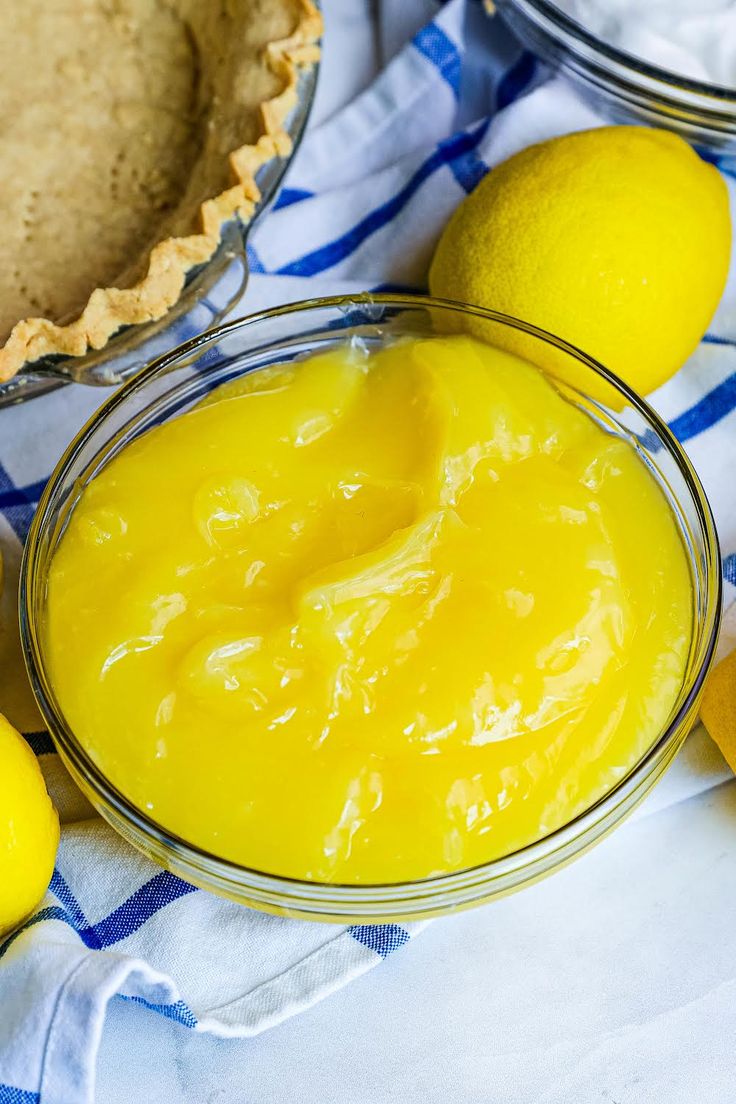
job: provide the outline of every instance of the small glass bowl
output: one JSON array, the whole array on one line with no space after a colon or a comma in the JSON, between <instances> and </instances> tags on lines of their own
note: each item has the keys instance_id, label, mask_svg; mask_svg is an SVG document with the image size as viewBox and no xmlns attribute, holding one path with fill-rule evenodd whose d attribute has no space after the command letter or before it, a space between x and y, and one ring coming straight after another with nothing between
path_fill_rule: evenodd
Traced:
<instances>
[{"instance_id":1,"label":"small glass bowl","mask_svg":"<svg viewBox=\"0 0 736 1104\"><path fill-rule=\"evenodd\" d=\"M294 917L335 922L373 922L433 916L480 903L530 883L564 864L602 838L645 796L675 756L695 718L702 687L715 649L721 609L720 555L713 518L701 484L677 441L652 409L600 364L553 336L506 315L427 297L366 296L322 299L263 312L232 323L190 341L141 371L101 407L63 455L42 497L29 534L21 572L20 617L25 660L37 701L65 765L95 807L123 837L158 863L192 883L252 907ZM140 434L193 406L214 388L252 371L359 338L370 349L400 337L478 330L490 338L510 329L527 334L528 359L569 361L590 385L581 390L564 385L565 394L611 432L630 441L661 486L680 528L691 568L693 592L693 635L683 685L661 735L628 775L585 813L543 839L501 859L477 867L417 881L383 885L339 885L294 880L243 867L221 859L172 834L131 804L97 767L67 724L49 679L43 641L47 575L51 559L83 489L106 464Z\"/></svg>"},{"instance_id":2,"label":"small glass bowl","mask_svg":"<svg viewBox=\"0 0 736 1104\"><path fill-rule=\"evenodd\" d=\"M693 80L658 67L623 51L598 38L548 0L496 0L496 6L519 39L535 53L572 80L594 104L615 122L637 122L673 130L703 151L716 156L736 156L736 90Z\"/></svg>"}]
</instances>

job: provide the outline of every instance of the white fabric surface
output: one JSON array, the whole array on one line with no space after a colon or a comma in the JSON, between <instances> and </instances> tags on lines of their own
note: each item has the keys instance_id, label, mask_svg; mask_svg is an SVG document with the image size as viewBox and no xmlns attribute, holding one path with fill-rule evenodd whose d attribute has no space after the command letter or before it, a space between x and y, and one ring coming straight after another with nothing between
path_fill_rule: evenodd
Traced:
<instances>
[{"instance_id":1,"label":"white fabric surface","mask_svg":"<svg viewBox=\"0 0 736 1104\"><path fill-rule=\"evenodd\" d=\"M623 973L618 951L627 949L605 907L611 883L645 923L654 885L675 900L695 859L679 839L669 881L651 877L647 853L665 854L656 826L675 834L694 809L704 820L699 840L709 839L711 866L717 853L736 864L736 842L727 836L714 854L715 827L728 823L725 791L688 801L730 776L719 755L701 728L634 824L577 867L516 899L432 926L419 945L392 958L372 979L253 1044L210 1043L141 1009L140 1002L196 1011L200 1029L242 1034L263 1029L327 994L380 960L373 950L335 929L264 919L198 893L180 896L111 953L85 949L70 926L52 919L24 932L0 965L0 1081L29 1090L9 1104L53 1101L69 1104L93 1099L95 1051L107 1012L103 1078L97 1099L216 1100L559 1100L608 1100L609 1083L600 1077L602 1055L626 1067L621 1018L604 1014ZM326 0L328 36L315 122L288 184L317 194L271 213L252 236L254 275L240 311L322 293L356 290L386 282L421 286L434 242L450 211L466 192L468 176L538 138L599 122L564 84L551 81L497 115L475 148L421 183L397 217L334 263L303 274L302 258L353 229L362 214L392 200L457 125L472 124L494 110L497 66L482 64L483 39L491 35L477 4L451 0L438 18L445 35L460 46L469 23L479 64L465 67L459 104L449 76L402 42L438 10L432 0L387 3L376 34L367 3ZM146 884L156 872L126 848L123 872L114 863L123 847L100 822L80 819L89 811L63 783L58 763L44 756L51 787L68 791L60 797L68 821L58 869L84 872L93 890L85 900L85 920L95 923L88 902L107 915L138 881ZM14 479L43 479L60 448L59 411L70 430L94 407L97 395L64 393L14 413L13 439L0 428L0 456ZM694 437L688 446L712 496L726 552L736 551L736 514L729 477L734 449L731 416ZM730 345L707 345L655 399L662 413L677 420L736 368ZM673 1045L654 1058L658 1038L651 1011L664 1003L673 1038L688 1039L681 1005L655 990L640 1010L647 1027L636 1043L649 1054L650 1086L661 1086ZM38 727L26 693L7 667L0 666L0 703L28 732ZM730 291L714 329L724 339L736 336L736 296ZM494 27L492 34L502 73L518 59L519 51ZM648 890L639 898L623 874L617 884L615 855L621 867L640 868ZM434 982L439 969L450 1016L425 1014L440 992ZM19 549L0 521L0 535L12 577ZM467 991L476 999L482 1032L465 1021ZM301 1048L294 1063L277 1059L280 1037ZM373 993L372 1020L361 1030L361 996ZM716 904L728 895L716 875L706 891ZM355 1057L360 1047L371 1052L369 1081ZM30 462L20 425L37 438ZM291 981L262 989L271 977L286 971ZM324 1053L331 1054L339 1071L324 1072ZM363 95L374 65L384 72ZM728 989L704 1007L722 1009ZM669 936L677 943L677 917L669 917ZM545 954L549 931L560 955ZM236 1078L222 1072L237 1054ZM0 637L0 660L13 649ZM681 1099L649 1094L628 1100ZM559 909L567 884L570 909ZM135 1000L107 1003L115 993ZM702 954L705 975L716 967ZM549 1024L549 1039L540 1030L540 1018ZM404 970L408 987L396 993Z\"/></svg>"}]
</instances>

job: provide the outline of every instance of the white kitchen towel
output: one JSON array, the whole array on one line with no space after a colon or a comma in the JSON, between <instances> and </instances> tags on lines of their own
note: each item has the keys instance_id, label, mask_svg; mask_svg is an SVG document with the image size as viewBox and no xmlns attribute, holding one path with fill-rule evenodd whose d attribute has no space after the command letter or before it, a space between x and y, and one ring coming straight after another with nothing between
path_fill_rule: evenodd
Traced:
<instances>
[{"instance_id":1,"label":"white kitchen towel","mask_svg":"<svg viewBox=\"0 0 736 1104\"><path fill-rule=\"evenodd\" d=\"M6 585L0 608L0 708L23 730L38 756L61 815L64 831L49 894L26 924L0 943L0 1104L91 1104L96 1056L108 1001L124 998L192 1029L224 1035L253 1035L331 993L406 943L421 925L335 927L267 917L197 890L136 854L101 821L70 782L41 726L23 672L15 623L16 587L21 547L40 491L63 447L103 397L98 392L78 386L0 413L0 542L6 565ZM236 314L320 294L390 287L422 290L435 241L453 208L499 160L534 140L602 122L565 82L552 78L476 1L386 0L376 36L357 16L349 32L377 42L383 67L372 85L311 128L276 206L257 226L250 241L251 283ZM736 290L732 284L710 334L687 366L653 399L686 445L711 495L723 543L728 606L736 596L736 516L732 471L736 459ZM676 801L722 781L728 770L701 728L645 810ZM332 21L347 24L345 0L325 0L328 56Z\"/></svg>"}]
</instances>

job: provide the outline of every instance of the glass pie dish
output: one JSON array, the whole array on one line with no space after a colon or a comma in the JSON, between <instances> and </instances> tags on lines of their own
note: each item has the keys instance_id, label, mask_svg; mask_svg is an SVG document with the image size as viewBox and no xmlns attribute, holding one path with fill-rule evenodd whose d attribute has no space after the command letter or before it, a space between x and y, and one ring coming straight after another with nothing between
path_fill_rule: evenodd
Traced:
<instances>
[{"instance_id":1,"label":"glass pie dish","mask_svg":"<svg viewBox=\"0 0 736 1104\"><path fill-rule=\"evenodd\" d=\"M573 82L598 110L617 123L639 123L671 129L702 150L717 156L736 156L736 90L687 78L644 61L598 38L549 0L497 0L496 7L522 43Z\"/></svg>"},{"instance_id":2,"label":"glass pie dish","mask_svg":"<svg viewBox=\"0 0 736 1104\"><path fill-rule=\"evenodd\" d=\"M533 882L574 858L616 826L651 789L675 756L695 718L704 681L714 653L720 619L721 581L718 541L709 505L695 472L672 434L647 404L597 362L558 339L523 322L489 311L431 298L369 295L318 300L268 311L239 320L190 341L145 368L108 399L68 448L42 496L27 542L21 574L20 614L23 648L34 693L57 748L70 773L103 817L127 840L159 864L192 883L246 905L279 914L322 921L373 922L434 916L480 903ZM344 885L284 877L224 860L173 834L137 807L107 778L70 727L58 702L50 675L44 632L50 563L85 487L131 440L194 406L217 386L241 379L245 374L358 340L370 351L400 338L477 331L480 326L488 338L510 330L524 333L529 358L545 370L550 356L573 367L576 384L563 384L564 395L607 430L632 444L666 498L683 542L692 580L692 632L683 681L666 722L652 744L627 773L595 803L556 831L502 858L474 867L413 881Z\"/></svg>"},{"instance_id":3,"label":"glass pie dish","mask_svg":"<svg viewBox=\"0 0 736 1104\"><path fill-rule=\"evenodd\" d=\"M255 175L261 196L254 215L247 224L236 217L223 224L218 247L210 259L188 271L183 292L174 305L159 319L122 327L101 349L93 349L81 356L46 356L26 365L6 382L0 382L0 408L45 394L71 382L103 386L116 386L150 361L186 340L207 330L222 320L244 294L248 279L247 241L250 231L260 217L273 204L304 133L316 92L319 65L315 62L300 69L297 87L297 104L283 125L291 143L290 156L269 160Z\"/></svg>"}]
</instances>

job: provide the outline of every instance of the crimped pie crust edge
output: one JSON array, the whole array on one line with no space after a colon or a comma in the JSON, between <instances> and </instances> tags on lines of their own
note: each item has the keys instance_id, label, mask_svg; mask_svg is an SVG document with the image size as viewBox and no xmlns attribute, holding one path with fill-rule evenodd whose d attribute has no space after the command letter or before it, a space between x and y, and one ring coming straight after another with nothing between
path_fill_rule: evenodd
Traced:
<instances>
[{"instance_id":1,"label":"crimped pie crust edge","mask_svg":"<svg viewBox=\"0 0 736 1104\"><path fill-rule=\"evenodd\" d=\"M229 161L236 183L219 194L204 201L199 208L200 232L182 237L172 237L159 242L151 251L146 274L130 288L98 288L92 292L79 317L68 324L59 325L46 318L27 318L17 322L0 351L0 383L8 381L25 365L46 356L57 355L78 357L93 349L101 349L121 327L160 319L180 298L188 271L210 259L219 245L222 225L236 214L246 223L253 217L260 194L255 177L258 170L275 157L288 156L293 144L283 124L296 103L299 68L316 63L320 54L319 41L322 31L322 18L312 0L299 0L301 12L297 26L288 38L272 42L266 47L265 58L270 69L284 83L281 92L262 104L260 110L263 133L256 143L244 145L230 152Z\"/></svg>"}]
</instances>

